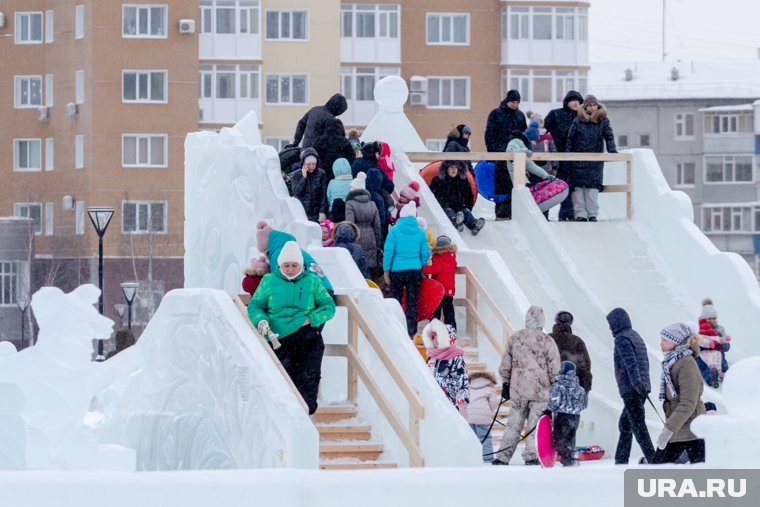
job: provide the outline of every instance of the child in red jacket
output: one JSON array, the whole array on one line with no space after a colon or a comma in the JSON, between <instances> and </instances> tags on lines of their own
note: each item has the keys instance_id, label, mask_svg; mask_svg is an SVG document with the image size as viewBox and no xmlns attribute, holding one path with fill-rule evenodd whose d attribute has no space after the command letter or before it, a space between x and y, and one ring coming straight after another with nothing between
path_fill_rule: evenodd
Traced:
<instances>
[{"instance_id":1,"label":"child in red jacket","mask_svg":"<svg viewBox=\"0 0 760 507\"><path fill-rule=\"evenodd\" d=\"M439 282L443 285L445 292L441 303L434 313L434 318L441 319L442 313L444 323L451 326L456 330L456 322L453 302L455 291L455 278L457 263L456 253L457 247L448 236L442 235L436 239L436 244L432 251L432 260L430 265L423 267L423 273L429 275L435 280Z\"/></svg>"}]
</instances>

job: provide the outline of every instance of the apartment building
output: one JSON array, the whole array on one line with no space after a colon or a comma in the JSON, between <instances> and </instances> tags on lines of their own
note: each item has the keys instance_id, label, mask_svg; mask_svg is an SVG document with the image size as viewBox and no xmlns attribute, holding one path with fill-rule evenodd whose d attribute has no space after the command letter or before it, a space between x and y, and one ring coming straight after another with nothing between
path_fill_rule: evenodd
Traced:
<instances>
[{"instance_id":1,"label":"apartment building","mask_svg":"<svg viewBox=\"0 0 760 507\"><path fill-rule=\"evenodd\" d=\"M186 133L198 128L197 105L198 40L188 23L180 24L180 20L197 18L197 6L182 0L163 0L159 3L82 0L0 0L0 52L3 64L0 74L0 161L4 183L0 188L0 214L28 217L34 220L34 258L28 283L16 283L11 276L2 276L3 292L11 283L14 289L1 305L14 306L17 298L26 298L40 285L56 285L67 291L83 282L97 282L98 238L86 212L89 206L111 206L116 210L104 237L104 311L111 319L121 320L115 305L125 303L119 283L136 279L142 283L134 309L134 321L143 324L154 307L153 300L172 288L182 286L183 224L183 144Z\"/></svg>"},{"instance_id":2,"label":"apartment building","mask_svg":"<svg viewBox=\"0 0 760 507\"><path fill-rule=\"evenodd\" d=\"M744 257L760 277L755 239L760 230L760 160L757 140L760 130L756 125L758 115L753 102L760 97L760 61L741 62L612 63L595 65L589 77L589 88L607 108L615 134L618 149L643 147L653 149L666 179L672 188L685 192L691 198L695 222L717 247L725 251L733 251Z\"/></svg>"}]
</instances>

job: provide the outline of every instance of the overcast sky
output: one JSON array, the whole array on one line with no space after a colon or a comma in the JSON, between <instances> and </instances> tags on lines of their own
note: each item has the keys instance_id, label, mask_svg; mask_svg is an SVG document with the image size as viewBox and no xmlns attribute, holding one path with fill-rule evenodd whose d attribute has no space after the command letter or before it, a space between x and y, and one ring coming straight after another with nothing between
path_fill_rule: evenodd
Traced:
<instances>
[{"instance_id":1,"label":"overcast sky","mask_svg":"<svg viewBox=\"0 0 760 507\"><path fill-rule=\"evenodd\" d=\"M760 0L666 0L666 51L668 60L708 60L717 59L738 60L757 59L760 45ZM662 38L663 0L590 0L590 42L589 53L590 63L629 61L662 61Z\"/></svg>"}]
</instances>

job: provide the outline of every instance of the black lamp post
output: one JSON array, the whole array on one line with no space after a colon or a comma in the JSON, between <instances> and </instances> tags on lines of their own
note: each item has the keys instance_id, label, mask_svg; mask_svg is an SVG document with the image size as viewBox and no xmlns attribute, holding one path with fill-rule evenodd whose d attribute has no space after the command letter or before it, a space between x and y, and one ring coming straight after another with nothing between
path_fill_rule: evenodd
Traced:
<instances>
[{"instance_id":1,"label":"black lamp post","mask_svg":"<svg viewBox=\"0 0 760 507\"><path fill-rule=\"evenodd\" d=\"M128 308L128 329L131 330L132 322L132 304L134 300L138 286L138 282L122 282L121 286Z\"/></svg>"},{"instance_id":2,"label":"black lamp post","mask_svg":"<svg viewBox=\"0 0 760 507\"><path fill-rule=\"evenodd\" d=\"M103 308L103 238L115 210L110 207L88 207L88 213L89 217L97 233L99 241L99 266L98 270L99 276L99 287L101 291L99 299L98 307L100 315L104 313ZM95 361L103 361L105 358L103 352L103 340L99 340L98 347L98 354Z\"/></svg>"},{"instance_id":3,"label":"black lamp post","mask_svg":"<svg viewBox=\"0 0 760 507\"><path fill-rule=\"evenodd\" d=\"M20 348L22 349L24 348L25 334L25 313L28 307L28 300L25 298L17 298L17 305L21 312L21 335Z\"/></svg>"}]
</instances>

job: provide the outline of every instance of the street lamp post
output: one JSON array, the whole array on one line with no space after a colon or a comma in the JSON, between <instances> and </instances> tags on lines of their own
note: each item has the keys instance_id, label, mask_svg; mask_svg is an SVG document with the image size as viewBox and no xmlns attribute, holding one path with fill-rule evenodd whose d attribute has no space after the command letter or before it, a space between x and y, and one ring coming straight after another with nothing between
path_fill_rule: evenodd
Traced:
<instances>
[{"instance_id":1,"label":"street lamp post","mask_svg":"<svg viewBox=\"0 0 760 507\"><path fill-rule=\"evenodd\" d=\"M103 314L103 247L103 238L115 210L110 207L88 207L88 213L89 217L97 233L99 242L99 263L98 267L99 279L99 287L101 291L98 305L99 313ZM98 354L95 361L104 361L103 346L103 340L99 340L98 347Z\"/></svg>"},{"instance_id":2,"label":"street lamp post","mask_svg":"<svg viewBox=\"0 0 760 507\"><path fill-rule=\"evenodd\" d=\"M131 330L132 322L132 304L134 300L138 286L138 282L122 282L121 286L128 308L128 329Z\"/></svg>"},{"instance_id":3,"label":"street lamp post","mask_svg":"<svg viewBox=\"0 0 760 507\"><path fill-rule=\"evenodd\" d=\"M17 298L17 305L21 312L21 335L20 348L22 349L24 348L25 334L25 313L28 307L28 300L25 298Z\"/></svg>"}]
</instances>

